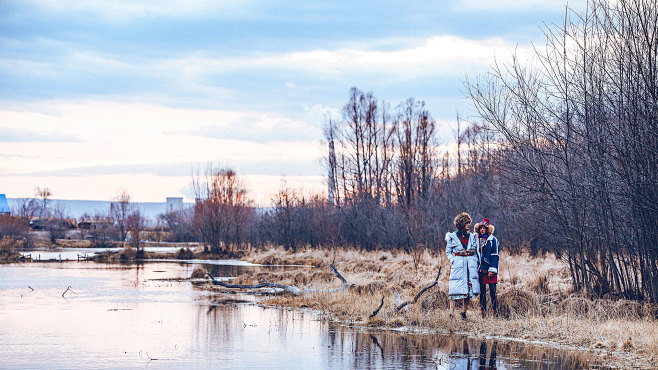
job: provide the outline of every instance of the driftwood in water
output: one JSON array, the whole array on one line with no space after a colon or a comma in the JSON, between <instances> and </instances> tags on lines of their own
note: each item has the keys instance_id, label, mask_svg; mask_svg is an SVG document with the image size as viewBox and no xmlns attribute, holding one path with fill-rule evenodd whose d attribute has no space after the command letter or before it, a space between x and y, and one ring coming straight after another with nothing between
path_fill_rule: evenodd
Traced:
<instances>
[{"instance_id":1,"label":"driftwood in water","mask_svg":"<svg viewBox=\"0 0 658 370\"><path fill-rule=\"evenodd\" d=\"M61 296L64 297L66 293L70 291L75 294L78 294L73 291L71 286L68 286L66 290L63 292Z\"/></svg>"},{"instance_id":2,"label":"driftwood in water","mask_svg":"<svg viewBox=\"0 0 658 370\"><path fill-rule=\"evenodd\" d=\"M437 285L439 278L440 277L442 268L440 267L438 271L438 273L434 281L433 282L422 289L417 293L413 300L403 302L395 308L395 311L399 311L403 308L410 304L412 304L416 303L421 296L427 291L436 285Z\"/></svg>"},{"instance_id":3,"label":"driftwood in water","mask_svg":"<svg viewBox=\"0 0 658 370\"><path fill-rule=\"evenodd\" d=\"M206 274L214 285L218 285L226 288L237 289L249 289L272 288L277 288L295 295L320 292L325 293L331 293L349 289L353 284L348 283L344 277L340 274L334 266L331 263L329 266L338 279L343 283L343 287L325 290L312 289L304 287L300 288L293 286L275 283L271 283L266 280L264 282L257 284L231 284L221 281L215 279L210 273L206 272Z\"/></svg>"}]
</instances>

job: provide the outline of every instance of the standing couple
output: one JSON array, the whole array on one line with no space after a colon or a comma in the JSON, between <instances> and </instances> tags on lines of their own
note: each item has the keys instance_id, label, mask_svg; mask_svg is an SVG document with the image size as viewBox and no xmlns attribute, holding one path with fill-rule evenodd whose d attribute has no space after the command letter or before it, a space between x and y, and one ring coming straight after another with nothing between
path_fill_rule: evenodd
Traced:
<instances>
[{"instance_id":1,"label":"standing couple","mask_svg":"<svg viewBox=\"0 0 658 370\"><path fill-rule=\"evenodd\" d=\"M451 270L449 284L450 312L454 314L456 301L461 301L462 305L461 318L465 319L469 304L469 298L480 295L481 314L484 318L486 311L486 288L489 287L492 308L495 316L497 313L497 302L496 291L499 256L499 248L497 239L493 236L494 228L487 217L475 225L473 234L469 232L472 220L468 213L461 213L455 218L454 223L457 231L446 234L446 254L451 263Z\"/></svg>"}]
</instances>

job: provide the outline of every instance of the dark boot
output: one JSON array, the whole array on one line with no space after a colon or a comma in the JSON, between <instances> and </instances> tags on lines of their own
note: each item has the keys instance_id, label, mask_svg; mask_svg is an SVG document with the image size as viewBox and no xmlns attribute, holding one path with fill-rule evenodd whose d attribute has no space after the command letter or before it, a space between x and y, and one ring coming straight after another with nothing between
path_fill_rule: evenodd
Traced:
<instances>
[{"instance_id":1,"label":"dark boot","mask_svg":"<svg viewBox=\"0 0 658 370\"><path fill-rule=\"evenodd\" d=\"M461 312L461 314L462 320L466 320L467 319L466 312Z\"/></svg>"},{"instance_id":2,"label":"dark boot","mask_svg":"<svg viewBox=\"0 0 658 370\"><path fill-rule=\"evenodd\" d=\"M486 313L484 309L481 309L481 317L484 318L486 317Z\"/></svg>"}]
</instances>

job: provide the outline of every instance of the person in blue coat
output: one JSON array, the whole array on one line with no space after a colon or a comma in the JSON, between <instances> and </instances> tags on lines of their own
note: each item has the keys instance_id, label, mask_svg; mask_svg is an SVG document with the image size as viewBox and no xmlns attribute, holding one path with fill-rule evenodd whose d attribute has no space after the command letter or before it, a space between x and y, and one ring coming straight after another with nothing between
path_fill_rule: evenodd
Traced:
<instances>
[{"instance_id":1,"label":"person in blue coat","mask_svg":"<svg viewBox=\"0 0 658 370\"><path fill-rule=\"evenodd\" d=\"M446 255L451 264L451 269L449 283L450 313L454 315L456 301L461 301L462 305L461 317L465 319L469 304L469 299L479 294L480 288L477 269L478 265L478 259L476 253L476 249L477 235L469 232L470 226L472 221L470 215L464 212L455 217L454 224L457 230L446 234Z\"/></svg>"},{"instance_id":2,"label":"person in blue coat","mask_svg":"<svg viewBox=\"0 0 658 370\"><path fill-rule=\"evenodd\" d=\"M488 218L484 218L481 222L475 224L474 231L477 235L476 249L478 258L478 267L480 291L480 302L482 318L486 315L487 302L486 291L488 286L491 300L491 305L494 315L497 316L497 301L496 288L498 280L497 278L499 271L499 245L498 241L493 235L495 229Z\"/></svg>"}]
</instances>

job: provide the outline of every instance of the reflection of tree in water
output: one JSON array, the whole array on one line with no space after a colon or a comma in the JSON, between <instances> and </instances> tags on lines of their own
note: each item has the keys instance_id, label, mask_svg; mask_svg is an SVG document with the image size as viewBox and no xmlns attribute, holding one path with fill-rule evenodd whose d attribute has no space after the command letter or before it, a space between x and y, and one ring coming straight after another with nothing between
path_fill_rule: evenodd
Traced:
<instances>
[{"instance_id":1,"label":"reflection of tree in water","mask_svg":"<svg viewBox=\"0 0 658 370\"><path fill-rule=\"evenodd\" d=\"M366 332L330 325L328 339L333 351L329 351L329 367L337 367L370 368L386 368L445 367L459 369L493 369L519 366L528 369L587 368L598 364L595 358L579 352L569 352L512 342L500 342L493 340L481 340L457 336L400 334L388 332Z\"/></svg>"},{"instance_id":2,"label":"reflection of tree in water","mask_svg":"<svg viewBox=\"0 0 658 370\"><path fill-rule=\"evenodd\" d=\"M207 300L217 301L218 295L202 298L196 312L196 331L194 335L192 346L200 349L197 351L214 360L233 359L236 355L247 356L248 360L232 360L234 365L240 367L247 363L256 359L265 359L268 353L272 354L293 353L311 348L319 353L323 353L320 345L315 344L326 340L328 331L326 322L314 320L314 316L299 311L274 308L266 308L245 304L232 304L212 303L208 304ZM295 367L295 355L284 359L278 359L274 362ZM241 298L235 295L219 295L228 298ZM266 362L261 365L267 367Z\"/></svg>"},{"instance_id":3,"label":"reflection of tree in water","mask_svg":"<svg viewBox=\"0 0 658 370\"><path fill-rule=\"evenodd\" d=\"M194 339L195 345L207 351L212 351L213 348L226 348L231 346L235 341L239 339L240 333L243 328L241 311L234 306L211 306L199 305L197 312L197 334Z\"/></svg>"}]
</instances>

